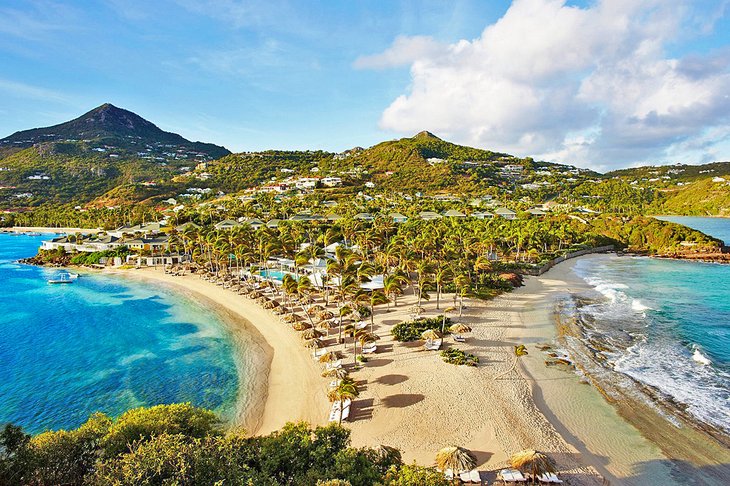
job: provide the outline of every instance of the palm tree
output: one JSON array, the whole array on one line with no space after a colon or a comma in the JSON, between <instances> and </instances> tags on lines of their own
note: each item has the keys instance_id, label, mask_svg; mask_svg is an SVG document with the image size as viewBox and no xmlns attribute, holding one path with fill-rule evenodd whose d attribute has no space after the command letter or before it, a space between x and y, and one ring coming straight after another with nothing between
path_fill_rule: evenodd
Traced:
<instances>
[{"instance_id":1,"label":"palm tree","mask_svg":"<svg viewBox=\"0 0 730 486\"><path fill-rule=\"evenodd\" d=\"M513 360L512 364L509 369L502 373L496 376L494 379L498 379L514 370L518 362L519 358L528 354L527 348L524 344L520 344L513 347Z\"/></svg>"},{"instance_id":2,"label":"palm tree","mask_svg":"<svg viewBox=\"0 0 730 486\"><path fill-rule=\"evenodd\" d=\"M436 310L440 309L440 297L442 290L443 286L450 281L453 275L450 268L440 261L433 275L437 293L436 298Z\"/></svg>"},{"instance_id":3,"label":"palm tree","mask_svg":"<svg viewBox=\"0 0 730 486\"><path fill-rule=\"evenodd\" d=\"M339 401L340 405L339 424L341 425L342 421L343 409L345 400L352 400L360 396L357 387L351 379L349 380L345 376L338 386L329 392L328 397L331 402Z\"/></svg>"},{"instance_id":4,"label":"palm tree","mask_svg":"<svg viewBox=\"0 0 730 486\"><path fill-rule=\"evenodd\" d=\"M383 290L387 296L392 297L395 307L397 307L397 297L403 293L403 285L408 282L408 278L400 272L396 272L388 275L384 277L384 286Z\"/></svg>"}]
</instances>

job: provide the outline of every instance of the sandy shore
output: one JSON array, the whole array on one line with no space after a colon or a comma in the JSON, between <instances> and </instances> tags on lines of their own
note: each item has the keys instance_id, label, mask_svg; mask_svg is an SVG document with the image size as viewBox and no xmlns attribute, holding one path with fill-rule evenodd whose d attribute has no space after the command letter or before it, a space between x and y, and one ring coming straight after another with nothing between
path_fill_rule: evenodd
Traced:
<instances>
[{"instance_id":1,"label":"sandy shore","mask_svg":"<svg viewBox=\"0 0 730 486\"><path fill-rule=\"evenodd\" d=\"M160 269L149 268L142 270L117 270L110 272L132 278L161 283L213 308L227 321L232 323L235 331L241 331L252 338L254 346L247 346L245 352L256 353L258 357L249 361L262 363L253 382L248 384L238 422L251 434L267 434L281 428L286 422L303 420L315 425L325 424L330 406L326 396L326 383L295 333L269 312L247 299L192 275L178 277L166 274ZM242 375L251 376L250 370L245 370Z\"/></svg>"},{"instance_id":2,"label":"sandy shore","mask_svg":"<svg viewBox=\"0 0 730 486\"><path fill-rule=\"evenodd\" d=\"M392 445L401 449L405 460L431 465L436 451L448 445L460 445L475 452L483 478L490 482L512 453L528 448L542 450L556 459L562 477L569 484L687 484L687 471L702 474L697 459L680 457L680 453L657 446L658 438L645 432L655 427L664 434L671 432L660 416L641 415L644 421L640 428L628 423L626 410L614 406L593 386L570 369L545 365L546 355L536 346L565 338L556 336L555 301L588 288L572 271L575 261L567 261L540 277L528 277L525 286L489 302L469 301L462 317L452 316L454 320L468 324L474 330L458 348L478 356L481 364L475 368L445 364L437 353L423 350L421 343L399 343L392 340L389 329L398 322L409 319L414 298L408 289L396 308L377 309L374 330L379 335L378 350L361 369L352 371L362 393L354 403L349 426L354 446ZM249 300L194 276L174 277L155 269L122 271L126 275L161 282L230 314L229 318L244 331L253 334L270 372L257 386L258 393L245 419L249 432L268 433L293 420L305 420L313 424L325 424L329 406L326 396L327 380L321 377L319 365L313 362L294 331L269 312ZM330 338L331 349L346 351L348 366L354 367L351 341L339 346ZM530 353L514 366L513 345L526 344ZM439 314L434 299L424 305L426 316ZM687 435L684 430L677 440L696 441L702 437ZM452 305L451 296L443 296L440 309ZM693 484L713 484L712 475ZM448 337L443 348L455 346ZM688 467L678 468L677 461Z\"/></svg>"}]
</instances>

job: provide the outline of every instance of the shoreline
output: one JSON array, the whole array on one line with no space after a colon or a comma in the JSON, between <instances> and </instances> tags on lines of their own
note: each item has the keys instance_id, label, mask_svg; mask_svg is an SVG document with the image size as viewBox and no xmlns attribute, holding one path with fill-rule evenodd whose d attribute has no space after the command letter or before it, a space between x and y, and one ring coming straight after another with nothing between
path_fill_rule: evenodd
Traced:
<instances>
[{"instance_id":1,"label":"shoreline","mask_svg":"<svg viewBox=\"0 0 730 486\"><path fill-rule=\"evenodd\" d=\"M547 355L538 349L545 343L580 341L565 331L555 312L558 299L592 289L571 270L579 259L602 257L589 255L559 263L540 277L526 277L525 286L486 302L469 300L463 317L451 317L474 328L464 344L455 344L460 349L477 355L481 362L476 369L445 364L437 354L422 350L421 343L394 343L388 331L393 324L410 319L408 310L414 299L409 290L389 312L377 311L375 329L380 336L377 353L354 375L363 393L353 403L352 422L343 423L351 430L354 447L388 445L400 448L406 462L418 461L421 465L431 465L436 451L448 445L459 445L474 451L484 478L493 482L495 471L503 467L511 454L525 448L536 448L556 458L561 476L571 484L642 484L659 479L665 484L682 484L718 450L703 446L703 438L684 429L681 435L672 434L677 428L654 410L629 396L620 404L604 392L612 377L579 376L573 369L546 365ZM194 275L177 277L162 273L162 269L114 270L105 273L162 284L214 310L235 330L251 335L263 358L256 386L241 395L255 401L240 401L237 417L251 434L266 434L279 429L288 421L304 420L313 425L325 425L328 406L325 381L290 327L282 324L274 315L257 304ZM527 344L530 354L512 371L512 345ZM426 316L438 315L433 300L424 304ZM710 485L723 471L709 471ZM442 309L449 306L451 295L442 296ZM683 448L666 447L676 441L685 441ZM447 335L443 348L454 347ZM708 454L689 455L698 448Z\"/></svg>"},{"instance_id":2,"label":"shoreline","mask_svg":"<svg viewBox=\"0 0 730 486\"><path fill-rule=\"evenodd\" d=\"M713 438L695 430L689 423L678 429L651 403L647 403L645 398L622 390L622 386L629 378L588 361L587 344L570 329L569 323L560 320L555 307L559 300L589 293L594 290L572 271L574 263L558 267L543 276L559 282L551 299L543 304L543 318L551 321L556 349L566 350L572 362L578 365L578 371L562 366L544 366L549 355L541 352L524 361L528 372L536 381L549 384L539 391L546 401L544 413L552 413L566 428L564 436L572 435L574 445L583 450L586 461L592 463L609 480L623 484L644 484L652 479L662 478L662 484L682 484L682 478L701 476L709 484L723 484L719 478L723 472L714 470L714 466L726 463L727 451L717 445ZM551 379L577 384L552 391L549 387ZM608 258L612 256L590 255L584 259ZM595 437L597 430L605 437Z\"/></svg>"},{"instance_id":3,"label":"shoreline","mask_svg":"<svg viewBox=\"0 0 730 486\"><path fill-rule=\"evenodd\" d=\"M28 227L12 226L14 227L0 228L0 232L9 233L23 233L27 232L50 233L97 233L104 230L98 228L94 229L88 228L62 227Z\"/></svg>"},{"instance_id":4,"label":"shoreline","mask_svg":"<svg viewBox=\"0 0 730 486\"><path fill-rule=\"evenodd\" d=\"M293 332L276 319L273 315L256 304L213 284L200 280L196 275L174 276L163 273L161 269L150 268L141 270L103 270L105 274L160 284L208 307L222 317L235 337L234 344L240 349L243 344L245 353L253 352L257 354L256 363L263 365L256 368L254 372L247 370L243 375L253 380L244 390L239 390L235 426L243 426L249 435L264 435L280 429L286 422L304 420L313 425L324 425L330 405L326 398L325 382L316 371L309 356L301 345ZM250 337L247 343L241 343L241 333Z\"/></svg>"}]
</instances>

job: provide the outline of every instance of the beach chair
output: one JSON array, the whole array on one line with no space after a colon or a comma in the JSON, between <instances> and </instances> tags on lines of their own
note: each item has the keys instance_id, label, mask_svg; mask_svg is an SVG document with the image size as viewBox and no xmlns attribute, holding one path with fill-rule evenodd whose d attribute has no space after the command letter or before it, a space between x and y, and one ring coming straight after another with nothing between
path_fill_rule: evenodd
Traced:
<instances>
[{"instance_id":1,"label":"beach chair","mask_svg":"<svg viewBox=\"0 0 730 486\"><path fill-rule=\"evenodd\" d=\"M443 340L439 338L440 339L431 340L427 340L423 347L427 350L434 351L435 351L439 350L442 344Z\"/></svg>"},{"instance_id":2,"label":"beach chair","mask_svg":"<svg viewBox=\"0 0 730 486\"><path fill-rule=\"evenodd\" d=\"M356 323L355 328L356 330L360 330L365 329L368 325L369 324L365 321L360 321Z\"/></svg>"},{"instance_id":3,"label":"beach chair","mask_svg":"<svg viewBox=\"0 0 730 486\"><path fill-rule=\"evenodd\" d=\"M471 481L470 475L469 471L462 471L464 472L460 472L459 475L460 480L464 483L470 483Z\"/></svg>"},{"instance_id":4,"label":"beach chair","mask_svg":"<svg viewBox=\"0 0 730 486\"><path fill-rule=\"evenodd\" d=\"M506 484L511 483L526 482L526 478L522 474L520 471L513 469L504 469L498 472L497 477Z\"/></svg>"},{"instance_id":5,"label":"beach chair","mask_svg":"<svg viewBox=\"0 0 730 486\"><path fill-rule=\"evenodd\" d=\"M371 343L363 346L361 352L362 350L362 354L370 354L374 353L377 349L377 345L375 343Z\"/></svg>"},{"instance_id":6,"label":"beach chair","mask_svg":"<svg viewBox=\"0 0 730 486\"><path fill-rule=\"evenodd\" d=\"M554 473L546 473L539 476L538 477L538 481L542 484L561 484L564 482L558 478Z\"/></svg>"},{"instance_id":7,"label":"beach chair","mask_svg":"<svg viewBox=\"0 0 730 486\"><path fill-rule=\"evenodd\" d=\"M458 335L453 335L453 340L456 342L463 343L467 340L466 339L464 336Z\"/></svg>"},{"instance_id":8,"label":"beach chair","mask_svg":"<svg viewBox=\"0 0 730 486\"><path fill-rule=\"evenodd\" d=\"M447 469L444 471L444 475L445 479L449 481L453 481L454 477L454 473L452 469Z\"/></svg>"},{"instance_id":9,"label":"beach chair","mask_svg":"<svg viewBox=\"0 0 730 486\"><path fill-rule=\"evenodd\" d=\"M334 369L338 369L342 368L342 360L340 359L338 360L330 363L326 363L325 369L328 371Z\"/></svg>"},{"instance_id":10,"label":"beach chair","mask_svg":"<svg viewBox=\"0 0 730 486\"><path fill-rule=\"evenodd\" d=\"M476 470L471 470L469 473L472 484L473 483L482 484L481 475L479 471L475 469Z\"/></svg>"}]
</instances>

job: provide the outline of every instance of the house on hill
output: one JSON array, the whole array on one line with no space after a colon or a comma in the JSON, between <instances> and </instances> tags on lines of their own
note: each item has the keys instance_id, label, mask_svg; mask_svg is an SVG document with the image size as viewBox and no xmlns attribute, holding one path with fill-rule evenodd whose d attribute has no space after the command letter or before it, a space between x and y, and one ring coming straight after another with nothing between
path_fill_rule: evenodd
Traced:
<instances>
[{"instance_id":1,"label":"house on hill","mask_svg":"<svg viewBox=\"0 0 730 486\"><path fill-rule=\"evenodd\" d=\"M231 220L224 220L214 225L214 226L216 230L229 230L236 227L241 226L239 222Z\"/></svg>"},{"instance_id":2,"label":"house on hill","mask_svg":"<svg viewBox=\"0 0 730 486\"><path fill-rule=\"evenodd\" d=\"M507 208L501 207L499 208L498 208L494 211L494 215L498 216L504 219L511 220L513 220L517 218L517 213Z\"/></svg>"},{"instance_id":3,"label":"house on hill","mask_svg":"<svg viewBox=\"0 0 730 486\"><path fill-rule=\"evenodd\" d=\"M419 213L419 218L423 220L433 220L442 218L443 217L439 214L435 212L431 211L423 211Z\"/></svg>"},{"instance_id":4,"label":"house on hill","mask_svg":"<svg viewBox=\"0 0 730 486\"><path fill-rule=\"evenodd\" d=\"M389 216L395 224L396 223L403 223L407 221L409 219L404 215L400 213L394 212L389 214Z\"/></svg>"},{"instance_id":5,"label":"house on hill","mask_svg":"<svg viewBox=\"0 0 730 486\"><path fill-rule=\"evenodd\" d=\"M466 216L465 214L457 210L449 210L445 212L444 212L443 216L445 217L458 218L465 218Z\"/></svg>"}]
</instances>

